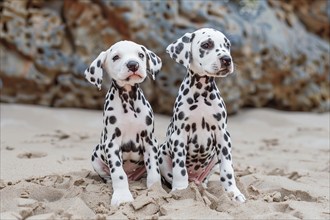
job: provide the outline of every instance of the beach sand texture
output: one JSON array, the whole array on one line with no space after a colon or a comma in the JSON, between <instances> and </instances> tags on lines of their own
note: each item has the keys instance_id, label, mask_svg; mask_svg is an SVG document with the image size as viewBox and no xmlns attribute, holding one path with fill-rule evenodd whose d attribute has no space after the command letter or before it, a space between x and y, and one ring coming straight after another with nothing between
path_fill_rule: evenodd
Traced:
<instances>
[{"instance_id":1,"label":"beach sand texture","mask_svg":"<svg viewBox=\"0 0 330 220\"><path fill-rule=\"evenodd\" d=\"M218 174L213 175L207 189L191 183L188 189L170 194L167 188L156 185L147 190L144 178L139 181L130 182L130 189L136 201L129 204L124 204L119 207L110 207L110 200L112 191L111 186L103 183L92 169L90 158L93 147L98 143L102 126L102 111L74 109L59 109L34 106L5 104L1 103L1 172L0 193L1 203L0 210L1 214L0 219L155 219L330 219L329 196L330 167L329 120L330 114L286 112L267 109L248 109L228 118L228 126L233 142L233 160L238 186L248 199L246 203L242 204L231 201L231 195L224 192L218 181ZM156 135L160 144L164 140L166 129L170 120L168 116L156 115L155 126Z\"/></svg>"}]
</instances>

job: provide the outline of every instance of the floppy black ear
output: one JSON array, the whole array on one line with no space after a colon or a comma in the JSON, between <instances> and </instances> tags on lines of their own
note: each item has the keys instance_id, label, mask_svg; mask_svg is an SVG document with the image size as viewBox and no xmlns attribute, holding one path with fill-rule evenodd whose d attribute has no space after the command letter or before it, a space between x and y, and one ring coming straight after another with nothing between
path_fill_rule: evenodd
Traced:
<instances>
[{"instance_id":1,"label":"floppy black ear","mask_svg":"<svg viewBox=\"0 0 330 220\"><path fill-rule=\"evenodd\" d=\"M147 73L151 75L154 81L156 75L160 70L162 66L162 62L160 58L153 52L149 50L143 46L142 47L143 51L145 52L147 69Z\"/></svg>"},{"instance_id":2,"label":"floppy black ear","mask_svg":"<svg viewBox=\"0 0 330 220\"><path fill-rule=\"evenodd\" d=\"M187 33L182 36L182 37L175 41L166 48L166 52L169 53L170 57L176 61L177 62L183 65L187 68L189 68L189 66L192 60L191 47L191 43L195 35L194 33Z\"/></svg>"},{"instance_id":3,"label":"floppy black ear","mask_svg":"<svg viewBox=\"0 0 330 220\"><path fill-rule=\"evenodd\" d=\"M90 65L85 71L84 74L85 74L85 78L92 84L98 87L99 90L101 90L102 79L103 75L103 64L106 57L107 51L102 51L98 56Z\"/></svg>"}]
</instances>

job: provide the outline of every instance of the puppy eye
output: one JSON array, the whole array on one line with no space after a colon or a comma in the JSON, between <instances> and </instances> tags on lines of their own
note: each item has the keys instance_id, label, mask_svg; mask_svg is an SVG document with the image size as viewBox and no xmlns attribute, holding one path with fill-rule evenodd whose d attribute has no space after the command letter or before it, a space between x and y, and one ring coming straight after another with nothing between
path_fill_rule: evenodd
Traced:
<instances>
[{"instance_id":1,"label":"puppy eye","mask_svg":"<svg viewBox=\"0 0 330 220\"><path fill-rule=\"evenodd\" d=\"M112 60L115 61L119 59L119 56L117 55L113 57Z\"/></svg>"},{"instance_id":2,"label":"puppy eye","mask_svg":"<svg viewBox=\"0 0 330 220\"><path fill-rule=\"evenodd\" d=\"M144 58L144 54L142 53L140 53L138 54L141 59L143 59Z\"/></svg>"},{"instance_id":3,"label":"puppy eye","mask_svg":"<svg viewBox=\"0 0 330 220\"><path fill-rule=\"evenodd\" d=\"M212 42L205 42L201 44L201 47L204 49L212 49L214 45L213 44Z\"/></svg>"}]
</instances>

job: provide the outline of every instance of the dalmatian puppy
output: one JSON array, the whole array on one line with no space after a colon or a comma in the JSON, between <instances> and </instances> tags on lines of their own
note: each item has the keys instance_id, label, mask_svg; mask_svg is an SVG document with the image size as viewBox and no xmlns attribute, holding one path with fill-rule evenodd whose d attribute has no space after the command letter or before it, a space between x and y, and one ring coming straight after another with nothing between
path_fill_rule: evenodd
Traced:
<instances>
[{"instance_id":1,"label":"dalmatian puppy","mask_svg":"<svg viewBox=\"0 0 330 220\"><path fill-rule=\"evenodd\" d=\"M230 135L227 129L227 115L224 102L216 85L215 80L216 77L224 77L232 73L234 69L232 59L230 53L230 41L219 31L208 28L204 28L191 33L187 33L179 39L168 46L166 50L170 57L187 68L188 72L181 85L180 90L175 102L174 109L174 114L167 131L167 135L165 143L161 145L159 153L159 164L163 180L171 184L173 191L187 188L189 180L197 184L206 183L208 178L216 166L220 171L220 181L226 191L233 192L235 200L242 202L246 200L244 196L237 187L234 177L231 152L232 147Z\"/></svg>"},{"instance_id":2,"label":"dalmatian puppy","mask_svg":"<svg viewBox=\"0 0 330 220\"><path fill-rule=\"evenodd\" d=\"M154 133L154 117L152 109L139 87L139 83L143 82L148 72L155 80L155 74L159 72L162 64L160 58L143 46L130 41L120 41L115 44L105 51L101 52L97 58L90 65L85 72L85 76L88 81L101 89L102 77L104 73L108 74L112 79L111 85L105 98L103 117L103 123L104 127L101 136L100 143L95 147L91 158L93 168L105 182L112 181L113 193L111 201L111 205L118 205L122 203L134 201L129 189L128 180L138 180L147 170L147 188L155 183L160 181L160 172L158 166L158 145Z\"/></svg>"}]
</instances>

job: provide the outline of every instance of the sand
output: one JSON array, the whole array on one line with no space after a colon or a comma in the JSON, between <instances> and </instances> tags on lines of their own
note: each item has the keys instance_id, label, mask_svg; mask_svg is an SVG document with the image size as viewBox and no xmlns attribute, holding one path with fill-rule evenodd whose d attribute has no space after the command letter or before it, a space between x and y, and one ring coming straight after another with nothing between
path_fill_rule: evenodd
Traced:
<instances>
[{"instance_id":1,"label":"sand","mask_svg":"<svg viewBox=\"0 0 330 220\"><path fill-rule=\"evenodd\" d=\"M234 166L239 187L249 200L242 205L231 200L231 195L224 192L218 181L218 174L213 175L207 189L191 183L188 189L170 194L167 188L156 185L151 189L146 189L145 178L140 181L130 182L130 189L136 201L116 207L110 207L111 185L104 184L93 171L89 160L92 149L98 142L102 125L102 111L96 111L76 109L60 109L23 105L1 104L1 179L0 183L1 213L0 219L155 219L330 219L329 196L330 174L329 114L285 112L267 109L247 109L234 116L229 117L229 129L232 137ZM159 142L163 141L170 118L166 116L156 115L156 132Z\"/></svg>"}]
</instances>

